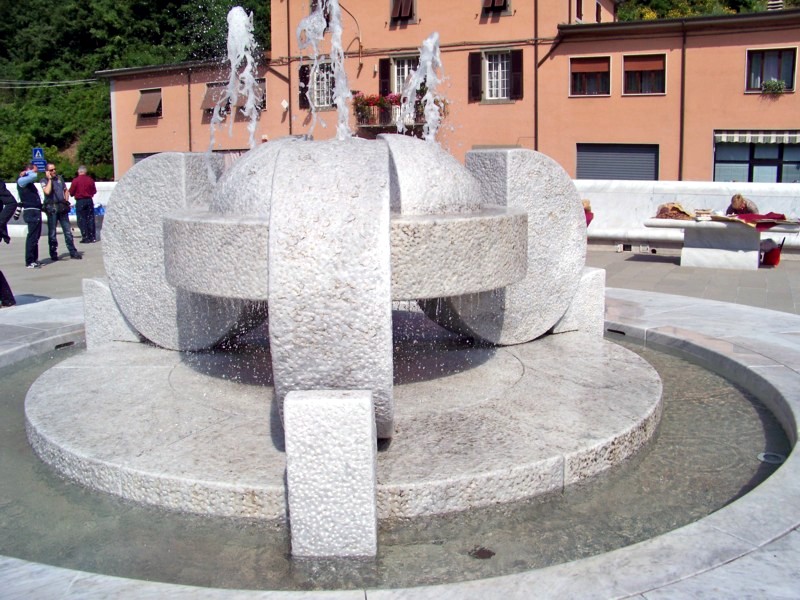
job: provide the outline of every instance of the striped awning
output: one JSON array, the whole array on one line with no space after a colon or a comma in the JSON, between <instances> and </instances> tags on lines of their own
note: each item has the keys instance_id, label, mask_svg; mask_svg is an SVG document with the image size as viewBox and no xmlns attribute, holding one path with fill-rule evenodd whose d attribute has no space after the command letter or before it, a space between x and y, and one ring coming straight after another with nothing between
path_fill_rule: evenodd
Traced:
<instances>
[{"instance_id":1,"label":"striped awning","mask_svg":"<svg viewBox=\"0 0 800 600\"><path fill-rule=\"evenodd\" d=\"M747 143L770 144L800 144L800 130L715 130L714 135L715 143Z\"/></svg>"}]
</instances>

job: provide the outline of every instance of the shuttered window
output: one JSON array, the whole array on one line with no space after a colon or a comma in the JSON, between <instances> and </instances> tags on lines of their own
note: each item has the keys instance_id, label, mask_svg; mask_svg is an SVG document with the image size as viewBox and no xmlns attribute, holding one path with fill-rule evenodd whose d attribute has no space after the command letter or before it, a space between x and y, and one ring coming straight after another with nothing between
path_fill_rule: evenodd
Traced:
<instances>
[{"instance_id":1,"label":"shuttered window","mask_svg":"<svg viewBox=\"0 0 800 600\"><path fill-rule=\"evenodd\" d=\"M571 58L570 63L570 94L574 96L601 95L610 95L610 57L589 57L587 58Z\"/></svg>"},{"instance_id":2,"label":"shuttered window","mask_svg":"<svg viewBox=\"0 0 800 600\"><path fill-rule=\"evenodd\" d=\"M391 19L394 22L411 20L414 16L414 0L393 0Z\"/></svg>"},{"instance_id":3,"label":"shuttered window","mask_svg":"<svg viewBox=\"0 0 800 600\"><path fill-rule=\"evenodd\" d=\"M482 0L482 10L484 14L500 13L508 10L509 8L508 4L509 4L508 0Z\"/></svg>"},{"instance_id":4,"label":"shuttered window","mask_svg":"<svg viewBox=\"0 0 800 600\"><path fill-rule=\"evenodd\" d=\"M577 144L577 162L576 179L658 180L659 145L613 144Z\"/></svg>"},{"instance_id":5,"label":"shuttered window","mask_svg":"<svg viewBox=\"0 0 800 600\"><path fill-rule=\"evenodd\" d=\"M665 93L665 55L656 55L625 56L623 60L624 78L623 93L628 94L658 94Z\"/></svg>"},{"instance_id":6,"label":"shuttered window","mask_svg":"<svg viewBox=\"0 0 800 600\"><path fill-rule=\"evenodd\" d=\"M522 50L512 50L497 52L490 51L470 53L468 57L468 101L473 102L503 100L519 100L523 98L523 59Z\"/></svg>"},{"instance_id":7,"label":"shuttered window","mask_svg":"<svg viewBox=\"0 0 800 600\"><path fill-rule=\"evenodd\" d=\"M329 107L333 105L333 95L335 82L334 78L332 65L329 63L320 63L317 69L312 69L312 65L302 65L299 70L299 95L298 100L300 109L310 109L312 106L317 109Z\"/></svg>"},{"instance_id":8,"label":"shuttered window","mask_svg":"<svg viewBox=\"0 0 800 600\"><path fill-rule=\"evenodd\" d=\"M155 89L141 90L139 100L135 108L134 113L140 117L162 117L162 100L161 89Z\"/></svg>"}]
</instances>

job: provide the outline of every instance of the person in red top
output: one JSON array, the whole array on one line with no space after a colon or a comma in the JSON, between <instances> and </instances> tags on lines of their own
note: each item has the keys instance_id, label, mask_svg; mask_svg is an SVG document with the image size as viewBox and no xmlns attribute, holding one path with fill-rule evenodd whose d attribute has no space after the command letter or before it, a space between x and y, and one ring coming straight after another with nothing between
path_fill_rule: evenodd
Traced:
<instances>
[{"instance_id":1,"label":"person in red top","mask_svg":"<svg viewBox=\"0 0 800 600\"><path fill-rule=\"evenodd\" d=\"M80 243L95 243L96 236L93 197L97 193L95 183L91 177L87 175L87 168L82 165L78 168L78 174L71 183L69 190L70 196L76 199L76 213L78 224L82 238Z\"/></svg>"}]
</instances>

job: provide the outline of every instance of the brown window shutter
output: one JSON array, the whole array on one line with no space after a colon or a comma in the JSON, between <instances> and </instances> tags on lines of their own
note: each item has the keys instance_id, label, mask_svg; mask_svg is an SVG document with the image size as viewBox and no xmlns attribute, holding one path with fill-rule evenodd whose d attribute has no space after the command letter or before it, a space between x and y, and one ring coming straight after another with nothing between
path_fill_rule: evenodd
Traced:
<instances>
[{"instance_id":1,"label":"brown window shutter","mask_svg":"<svg viewBox=\"0 0 800 600\"><path fill-rule=\"evenodd\" d=\"M609 72L610 68L610 61L609 57L601 57L597 58L575 58L571 59L571 73L577 73L602 72Z\"/></svg>"},{"instance_id":2,"label":"brown window shutter","mask_svg":"<svg viewBox=\"0 0 800 600\"><path fill-rule=\"evenodd\" d=\"M403 18L409 19L413 17L413 0L402 0L403 4L402 5L401 13L400 17Z\"/></svg>"},{"instance_id":3,"label":"brown window shutter","mask_svg":"<svg viewBox=\"0 0 800 600\"><path fill-rule=\"evenodd\" d=\"M299 96L298 100L300 109L310 109L310 102L307 95L309 91L310 75L311 68L310 65L301 65L299 71Z\"/></svg>"},{"instance_id":4,"label":"brown window shutter","mask_svg":"<svg viewBox=\"0 0 800 600\"><path fill-rule=\"evenodd\" d=\"M161 93L161 89L141 90L139 100L135 108L134 113L138 115L151 115L158 114L162 99Z\"/></svg>"},{"instance_id":5,"label":"brown window shutter","mask_svg":"<svg viewBox=\"0 0 800 600\"><path fill-rule=\"evenodd\" d=\"M394 0L393 3L393 7L391 17L392 19L396 19L399 18L402 5L402 0Z\"/></svg>"},{"instance_id":6,"label":"brown window shutter","mask_svg":"<svg viewBox=\"0 0 800 600\"><path fill-rule=\"evenodd\" d=\"M494 4L494 0L483 0L482 6L484 9L488 9L492 8L493 4Z\"/></svg>"},{"instance_id":7,"label":"brown window shutter","mask_svg":"<svg viewBox=\"0 0 800 600\"><path fill-rule=\"evenodd\" d=\"M480 52L469 53L468 60L468 102L480 102L482 98L482 57Z\"/></svg>"},{"instance_id":8,"label":"brown window shutter","mask_svg":"<svg viewBox=\"0 0 800 600\"><path fill-rule=\"evenodd\" d=\"M511 70L510 93L510 99L515 100L519 100L523 98L523 50L513 50L511 53Z\"/></svg>"},{"instance_id":9,"label":"brown window shutter","mask_svg":"<svg viewBox=\"0 0 800 600\"><path fill-rule=\"evenodd\" d=\"M496 8L505 9L507 0L494 0L494 7Z\"/></svg>"},{"instance_id":10,"label":"brown window shutter","mask_svg":"<svg viewBox=\"0 0 800 600\"><path fill-rule=\"evenodd\" d=\"M386 97L391 91L391 61L388 59L379 59L379 94Z\"/></svg>"},{"instance_id":11,"label":"brown window shutter","mask_svg":"<svg viewBox=\"0 0 800 600\"><path fill-rule=\"evenodd\" d=\"M647 55L643 56L624 56L624 71L662 71L665 67L665 59L664 55Z\"/></svg>"}]
</instances>

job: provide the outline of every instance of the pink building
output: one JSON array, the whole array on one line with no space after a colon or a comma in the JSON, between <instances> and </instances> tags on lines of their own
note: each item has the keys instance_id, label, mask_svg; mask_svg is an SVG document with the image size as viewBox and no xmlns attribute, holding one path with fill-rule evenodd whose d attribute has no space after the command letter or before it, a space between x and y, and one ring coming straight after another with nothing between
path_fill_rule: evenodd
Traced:
<instances>
[{"instance_id":1,"label":"pink building","mask_svg":"<svg viewBox=\"0 0 800 600\"><path fill-rule=\"evenodd\" d=\"M800 180L800 97L797 93L797 56L800 43L800 10L782 10L746 15L637 22L615 22L615 0L341 0L345 66L350 90L370 96L397 93L418 59L420 44L433 32L439 33L445 82L439 90L446 99L446 117L436 139L460 160L469 149L484 147L525 147L549 154L575 178L790 182ZM209 148L211 114L225 77L219 65L184 63L175 65L107 71L98 74L111 80L115 167L117 179L139 159L161 151L205 151ZM260 62L259 80L264 93L256 137L258 144L287 135L308 134L312 126L310 103L318 109L313 138L322 139L336 135L336 113L332 103L333 80L329 61L315 71L299 50L295 34L299 21L308 15L316 0L273 0L271 6L271 49ZM352 108L349 123L355 134L366 138L390 130L395 109L382 99L383 107ZM234 106L217 132L214 150L236 156L248 148L247 122ZM233 119L232 136L228 135L229 119Z\"/></svg>"}]
</instances>

